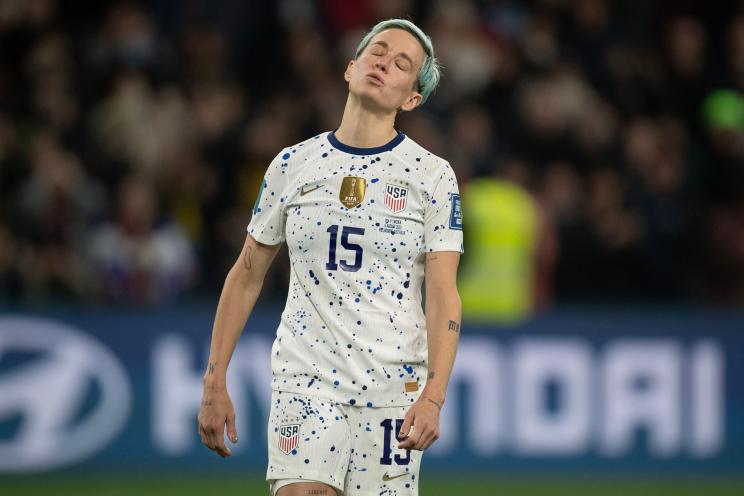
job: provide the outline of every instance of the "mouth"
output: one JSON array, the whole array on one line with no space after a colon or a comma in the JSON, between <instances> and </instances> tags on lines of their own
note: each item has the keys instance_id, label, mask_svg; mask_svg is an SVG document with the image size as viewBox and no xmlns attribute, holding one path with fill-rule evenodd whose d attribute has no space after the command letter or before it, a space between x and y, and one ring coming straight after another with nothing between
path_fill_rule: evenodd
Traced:
<instances>
[{"instance_id":1,"label":"mouth","mask_svg":"<svg viewBox=\"0 0 744 496\"><path fill-rule=\"evenodd\" d=\"M366 79L374 84L378 86L384 86L385 84L381 77L377 75L374 73L370 73L366 75Z\"/></svg>"}]
</instances>

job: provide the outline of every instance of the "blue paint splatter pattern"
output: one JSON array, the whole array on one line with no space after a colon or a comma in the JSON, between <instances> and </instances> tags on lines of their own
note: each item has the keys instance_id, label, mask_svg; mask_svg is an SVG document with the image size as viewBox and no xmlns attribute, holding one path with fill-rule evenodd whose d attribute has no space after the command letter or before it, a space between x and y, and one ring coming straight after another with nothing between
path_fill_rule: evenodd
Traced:
<instances>
[{"instance_id":1,"label":"blue paint splatter pattern","mask_svg":"<svg viewBox=\"0 0 744 496\"><path fill-rule=\"evenodd\" d=\"M327 132L281 151L267 169L263 191L247 230L257 241L267 244L287 243L292 268L286 304L272 349L273 390L315 396L345 405L381 407L412 405L426 382L427 360L426 328L421 298L425 253L436 251L462 251L462 230L449 228L452 211L451 198L459 189L451 166L407 137L372 154L334 147ZM358 205L349 207L341 202L340 192L345 176L363 179L366 189ZM404 199L403 204L391 201L390 194ZM418 383L418 388L407 388L406 383Z\"/></svg>"},{"instance_id":2,"label":"blue paint splatter pattern","mask_svg":"<svg viewBox=\"0 0 744 496\"><path fill-rule=\"evenodd\" d=\"M383 426L386 419L403 419L408 407L368 408L343 404L310 396L273 391L268 429L269 461L266 478L272 485L275 481L292 480L319 481L341 490L346 496L365 495L411 496L418 495L418 477L421 460L421 452L398 449L396 440L388 440L389 452L385 452L385 436L390 434ZM280 434L282 426L299 425L299 438L294 449L287 453L281 450ZM395 456L400 460L408 460L405 465L395 463ZM390 464L380 463L387 456L392 460Z\"/></svg>"}]
</instances>

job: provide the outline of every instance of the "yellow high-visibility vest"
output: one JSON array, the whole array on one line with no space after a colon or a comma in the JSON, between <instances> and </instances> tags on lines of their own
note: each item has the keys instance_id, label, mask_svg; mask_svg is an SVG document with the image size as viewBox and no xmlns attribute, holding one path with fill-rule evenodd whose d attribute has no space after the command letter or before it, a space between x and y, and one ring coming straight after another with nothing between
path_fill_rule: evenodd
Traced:
<instances>
[{"instance_id":1,"label":"yellow high-visibility vest","mask_svg":"<svg viewBox=\"0 0 744 496\"><path fill-rule=\"evenodd\" d=\"M467 251L458 284L463 307L463 319L497 322L512 322L528 317L533 307L532 289L534 252L537 224L536 204L530 194L516 184L492 178L478 178L471 181L463 193L463 206Z\"/></svg>"}]
</instances>

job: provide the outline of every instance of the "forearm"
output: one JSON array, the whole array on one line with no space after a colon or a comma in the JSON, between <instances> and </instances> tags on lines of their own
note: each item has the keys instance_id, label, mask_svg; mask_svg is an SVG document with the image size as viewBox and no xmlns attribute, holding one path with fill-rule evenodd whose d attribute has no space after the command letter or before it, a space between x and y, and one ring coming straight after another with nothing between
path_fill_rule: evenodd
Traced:
<instances>
[{"instance_id":1,"label":"forearm","mask_svg":"<svg viewBox=\"0 0 744 496\"><path fill-rule=\"evenodd\" d=\"M231 270L226 279L218 305L213 326L209 358L207 368L204 375L205 386L216 387L225 387L227 367L248 318L261 291L262 281L243 281L238 275L237 271L242 270L236 267Z\"/></svg>"},{"instance_id":2,"label":"forearm","mask_svg":"<svg viewBox=\"0 0 744 496\"><path fill-rule=\"evenodd\" d=\"M461 302L458 294L455 290L427 295L426 314L428 350L428 376L426 385L422 395L435 401L441 407L444 401L448 384L455 358L460 333L461 311Z\"/></svg>"}]
</instances>

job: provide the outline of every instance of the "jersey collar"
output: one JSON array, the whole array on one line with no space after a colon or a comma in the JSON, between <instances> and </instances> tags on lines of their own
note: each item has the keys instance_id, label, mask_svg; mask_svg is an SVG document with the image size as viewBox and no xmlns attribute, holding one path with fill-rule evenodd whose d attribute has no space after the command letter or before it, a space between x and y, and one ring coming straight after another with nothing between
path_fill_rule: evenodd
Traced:
<instances>
[{"instance_id":1,"label":"jersey collar","mask_svg":"<svg viewBox=\"0 0 744 496\"><path fill-rule=\"evenodd\" d=\"M327 139L333 147L341 151L354 155L369 155L382 153L393 149L405 139L405 134L400 131L398 133L391 141L381 146L369 148L362 148L350 146L342 143L335 137L335 131L327 133Z\"/></svg>"}]
</instances>

